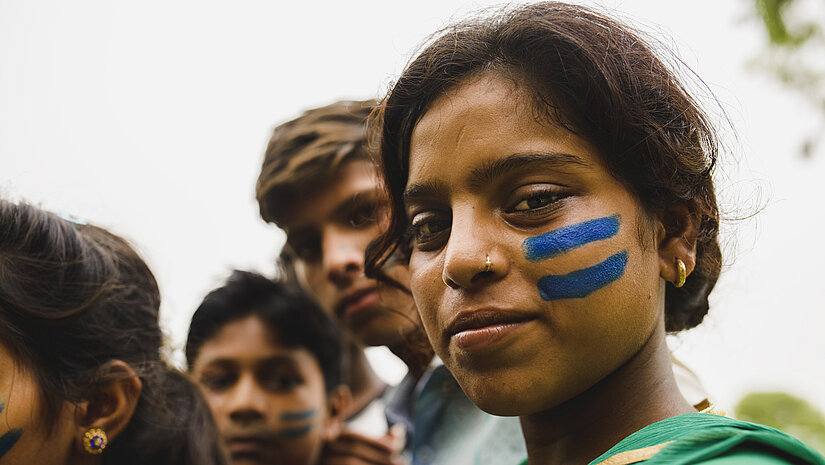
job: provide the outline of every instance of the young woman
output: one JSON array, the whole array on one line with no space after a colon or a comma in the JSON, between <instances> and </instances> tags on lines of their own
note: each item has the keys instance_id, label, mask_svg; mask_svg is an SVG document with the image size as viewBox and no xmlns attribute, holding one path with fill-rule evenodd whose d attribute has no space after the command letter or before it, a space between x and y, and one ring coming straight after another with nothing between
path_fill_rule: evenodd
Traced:
<instances>
[{"instance_id":1,"label":"young woman","mask_svg":"<svg viewBox=\"0 0 825 465\"><path fill-rule=\"evenodd\" d=\"M169 368L160 355L162 336L158 323L159 293L155 278L140 257L124 240L98 227L69 221L31 206L0 200L0 462L4 465L29 464L59 465L74 464L226 464L208 408L196 388L181 372Z\"/></svg>"},{"instance_id":2,"label":"young woman","mask_svg":"<svg viewBox=\"0 0 825 465\"><path fill-rule=\"evenodd\" d=\"M397 250L408 251L412 291L432 346L473 402L491 414L520 416L530 464L631 463L825 463L814 451L776 430L698 412L680 395L673 377L665 334L699 325L708 309L708 297L719 275L718 212L712 179L717 147L714 129L678 80L633 30L584 7L552 2L526 6L448 28L414 59L384 99L380 148L382 168L393 206L390 230L371 248L367 267L374 271Z\"/></svg>"}]
</instances>

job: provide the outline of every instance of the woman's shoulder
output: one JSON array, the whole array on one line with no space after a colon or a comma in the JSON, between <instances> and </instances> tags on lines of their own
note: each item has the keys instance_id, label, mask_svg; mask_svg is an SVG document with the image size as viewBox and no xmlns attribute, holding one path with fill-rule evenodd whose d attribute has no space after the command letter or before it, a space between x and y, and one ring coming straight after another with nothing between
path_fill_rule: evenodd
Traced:
<instances>
[{"instance_id":1,"label":"woman's shoulder","mask_svg":"<svg viewBox=\"0 0 825 465\"><path fill-rule=\"evenodd\" d=\"M825 458L794 437L769 427L712 414L696 413L677 416L649 425L626 438L592 463L602 465L620 465L625 463L666 464L696 463L720 465L733 465L742 463L771 464L807 463L819 465L825 465Z\"/></svg>"}]
</instances>

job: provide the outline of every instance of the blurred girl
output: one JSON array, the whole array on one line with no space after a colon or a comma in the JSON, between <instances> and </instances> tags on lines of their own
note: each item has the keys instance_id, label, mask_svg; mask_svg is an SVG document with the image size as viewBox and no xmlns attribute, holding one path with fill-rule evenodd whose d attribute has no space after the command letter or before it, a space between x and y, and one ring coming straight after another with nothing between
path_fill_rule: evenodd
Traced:
<instances>
[{"instance_id":1,"label":"blurred girl","mask_svg":"<svg viewBox=\"0 0 825 465\"><path fill-rule=\"evenodd\" d=\"M189 380L161 360L162 335L158 322L160 298L156 281L144 262L124 240L100 228L66 220L31 206L0 200L0 463L57 465L72 464L225 464L213 421L199 392Z\"/></svg>"}]
</instances>

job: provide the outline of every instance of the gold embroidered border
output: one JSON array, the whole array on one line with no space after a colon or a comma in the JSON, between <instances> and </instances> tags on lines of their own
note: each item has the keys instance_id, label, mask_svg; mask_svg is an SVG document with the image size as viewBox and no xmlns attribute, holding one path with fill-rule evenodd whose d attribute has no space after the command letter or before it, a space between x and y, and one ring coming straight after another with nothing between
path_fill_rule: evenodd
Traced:
<instances>
[{"instance_id":1,"label":"gold embroidered border","mask_svg":"<svg viewBox=\"0 0 825 465\"><path fill-rule=\"evenodd\" d=\"M639 449L631 450L616 454L597 464L598 465L625 465L637 463L648 459L657 453L666 446L671 443L669 442L664 443Z\"/></svg>"}]
</instances>

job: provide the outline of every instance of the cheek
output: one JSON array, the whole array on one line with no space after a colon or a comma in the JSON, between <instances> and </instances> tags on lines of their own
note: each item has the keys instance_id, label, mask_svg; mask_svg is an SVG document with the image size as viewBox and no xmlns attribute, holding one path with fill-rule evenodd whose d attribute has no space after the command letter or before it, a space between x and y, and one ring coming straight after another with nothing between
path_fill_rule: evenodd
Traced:
<instances>
[{"instance_id":1,"label":"cheek","mask_svg":"<svg viewBox=\"0 0 825 465\"><path fill-rule=\"evenodd\" d=\"M227 398L225 395L215 393L205 388L201 387L200 390L211 412L216 425L222 434L230 423L227 410L225 407Z\"/></svg>"},{"instance_id":2,"label":"cheek","mask_svg":"<svg viewBox=\"0 0 825 465\"><path fill-rule=\"evenodd\" d=\"M427 260L419 254L414 252L410 260L410 288L423 325L432 342L438 339L431 337L437 330L438 304L446 286L441 277L441 268L435 260Z\"/></svg>"},{"instance_id":3,"label":"cheek","mask_svg":"<svg viewBox=\"0 0 825 465\"><path fill-rule=\"evenodd\" d=\"M44 465L57 465L68 462L73 449L75 427L73 409L70 404L65 403L62 409L55 414L55 426L49 435L46 431L45 426L37 420L42 417L37 400L30 396L16 397L13 394L7 403L0 400L6 415L0 412L0 463L7 464L21 464L36 463ZM29 394L34 394L33 385ZM12 428L5 429L8 425ZM48 447L43 446L48 443Z\"/></svg>"},{"instance_id":4,"label":"cheek","mask_svg":"<svg viewBox=\"0 0 825 465\"><path fill-rule=\"evenodd\" d=\"M438 355L443 358L447 355L443 352L447 349L439 345L442 340L439 336L441 329L438 324L438 310L446 286L441 278L441 268L439 262L432 260L423 260L414 253L410 260L410 287L421 322L428 339Z\"/></svg>"},{"instance_id":5,"label":"cheek","mask_svg":"<svg viewBox=\"0 0 825 465\"><path fill-rule=\"evenodd\" d=\"M274 412L274 420L278 424L281 436L286 439L300 439L320 430L326 417L326 395L322 380L312 380L309 384L305 385L289 394L271 394L268 403L272 412Z\"/></svg>"},{"instance_id":6,"label":"cheek","mask_svg":"<svg viewBox=\"0 0 825 465\"><path fill-rule=\"evenodd\" d=\"M301 287L317 300L325 311L331 314L331 310L335 303L335 288L327 278L326 274L320 264L302 264L296 264L295 268L297 277Z\"/></svg>"}]
</instances>

